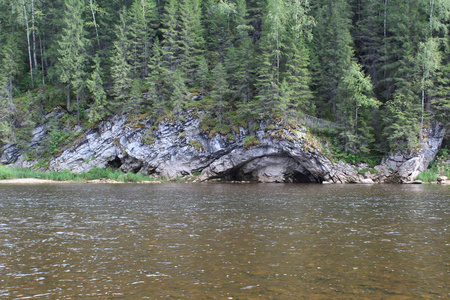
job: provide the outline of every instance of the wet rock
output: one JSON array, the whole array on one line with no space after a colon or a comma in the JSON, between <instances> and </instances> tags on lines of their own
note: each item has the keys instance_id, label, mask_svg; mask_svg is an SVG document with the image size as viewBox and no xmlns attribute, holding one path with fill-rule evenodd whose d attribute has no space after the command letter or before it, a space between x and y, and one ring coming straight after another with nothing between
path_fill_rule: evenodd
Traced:
<instances>
[{"instance_id":1,"label":"wet rock","mask_svg":"<svg viewBox=\"0 0 450 300\"><path fill-rule=\"evenodd\" d=\"M437 178L437 182L441 184L446 184L448 180L448 177L446 176L440 176Z\"/></svg>"},{"instance_id":2,"label":"wet rock","mask_svg":"<svg viewBox=\"0 0 450 300\"><path fill-rule=\"evenodd\" d=\"M363 178L365 179L361 179L360 182L362 184L374 184L374 181L372 179L368 178Z\"/></svg>"}]
</instances>

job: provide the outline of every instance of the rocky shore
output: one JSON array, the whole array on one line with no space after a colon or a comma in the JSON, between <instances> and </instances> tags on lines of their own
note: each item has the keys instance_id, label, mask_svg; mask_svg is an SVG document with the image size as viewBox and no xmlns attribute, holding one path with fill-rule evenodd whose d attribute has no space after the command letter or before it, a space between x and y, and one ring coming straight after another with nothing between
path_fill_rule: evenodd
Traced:
<instances>
[{"instance_id":1,"label":"rocky shore","mask_svg":"<svg viewBox=\"0 0 450 300\"><path fill-rule=\"evenodd\" d=\"M380 165L370 168L365 164L352 165L339 161L332 160L326 145L310 134L306 128L299 126L284 126L262 122L257 126L239 127L226 134L217 133L201 130L201 119L193 113L178 119L165 119L157 122L149 118L138 120L131 120L124 115L117 115L100 123L98 127L79 132L79 137L75 142L49 161L49 169L54 171L69 170L76 173L87 171L95 167L114 167L126 172L140 172L158 177L173 178L192 175L202 182L211 180L308 183L361 183L366 184L392 182L404 183L413 182L420 173L425 170L437 154L444 138L445 130L439 123L427 130L421 148L414 153L398 153L385 157ZM32 167L38 163L38 159L31 160L12 143L0 149L2 164L17 167ZM34 128L30 149L38 155L49 129L48 121ZM51 117L59 115L56 110Z\"/></svg>"}]
</instances>

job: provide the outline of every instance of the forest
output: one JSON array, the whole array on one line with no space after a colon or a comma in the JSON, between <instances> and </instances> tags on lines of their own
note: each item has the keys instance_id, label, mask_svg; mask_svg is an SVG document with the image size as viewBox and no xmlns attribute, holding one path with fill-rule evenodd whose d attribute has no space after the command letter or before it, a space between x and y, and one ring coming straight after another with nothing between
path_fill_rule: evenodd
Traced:
<instances>
[{"instance_id":1,"label":"forest","mask_svg":"<svg viewBox=\"0 0 450 300\"><path fill-rule=\"evenodd\" d=\"M236 126L250 121L275 120L284 124L309 117L335 126L327 132L316 132L332 139L342 151L361 156L379 155L393 151L415 151L423 137L421 131L435 122L450 124L450 46L448 33L450 22L450 0L142 0L0 0L0 144L15 143L24 148L29 143L34 126L44 121L44 116L57 106L67 111L64 117L54 121L50 144L52 153L66 139L73 135L67 128L88 128L114 114L125 113L136 118L141 116L181 118L192 110L200 111L205 130L227 131Z\"/></svg>"}]
</instances>

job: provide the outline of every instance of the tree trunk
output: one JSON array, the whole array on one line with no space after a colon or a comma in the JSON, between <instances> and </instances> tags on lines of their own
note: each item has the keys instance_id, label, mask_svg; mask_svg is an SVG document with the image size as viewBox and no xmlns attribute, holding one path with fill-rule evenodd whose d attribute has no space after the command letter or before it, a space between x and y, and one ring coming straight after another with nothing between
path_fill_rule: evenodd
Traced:
<instances>
[{"instance_id":1,"label":"tree trunk","mask_svg":"<svg viewBox=\"0 0 450 300\"><path fill-rule=\"evenodd\" d=\"M12 80L13 78L12 74L9 74L8 79L8 93L9 103L11 107L12 110L14 106L13 99L13 84Z\"/></svg>"},{"instance_id":2,"label":"tree trunk","mask_svg":"<svg viewBox=\"0 0 450 300\"><path fill-rule=\"evenodd\" d=\"M94 25L96 34L97 42L99 49L100 47L100 43L99 38L98 29L96 21L95 14L93 6L93 4L92 0L88 1L90 2L90 7L92 15Z\"/></svg>"},{"instance_id":3,"label":"tree trunk","mask_svg":"<svg viewBox=\"0 0 450 300\"><path fill-rule=\"evenodd\" d=\"M67 91L67 97L66 108L69 113L70 111L70 106L71 102L70 95L70 86L71 86L69 82L66 87Z\"/></svg>"},{"instance_id":4,"label":"tree trunk","mask_svg":"<svg viewBox=\"0 0 450 300\"><path fill-rule=\"evenodd\" d=\"M77 94L77 99L76 97L77 105L77 124L80 125L80 97L78 92Z\"/></svg>"},{"instance_id":5,"label":"tree trunk","mask_svg":"<svg viewBox=\"0 0 450 300\"><path fill-rule=\"evenodd\" d=\"M422 89L422 94L421 99L422 97L421 102L422 102L421 109L421 129L423 129L424 120L424 116L425 100L425 91L426 90Z\"/></svg>"},{"instance_id":6,"label":"tree trunk","mask_svg":"<svg viewBox=\"0 0 450 300\"><path fill-rule=\"evenodd\" d=\"M35 19L34 0L31 1L32 8L31 12L32 16L32 27L33 45L33 54L34 64L34 68L37 68L37 63L36 44L36 34Z\"/></svg>"},{"instance_id":7,"label":"tree trunk","mask_svg":"<svg viewBox=\"0 0 450 300\"><path fill-rule=\"evenodd\" d=\"M30 72L32 89L34 89L34 85L33 68L33 64L31 52L30 37L30 32L27 15L25 2L26 1L22 0L24 17L26 25L27 40L28 48L29 63L30 67Z\"/></svg>"},{"instance_id":8,"label":"tree trunk","mask_svg":"<svg viewBox=\"0 0 450 300\"><path fill-rule=\"evenodd\" d=\"M432 20L433 16L434 4L434 0L430 0L430 12L429 19L430 33L430 37L432 37Z\"/></svg>"},{"instance_id":9,"label":"tree trunk","mask_svg":"<svg viewBox=\"0 0 450 300\"><path fill-rule=\"evenodd\" d=\"M383 30L384 38L388 37L387 36L387 10L388 0L385 0L384 3L384 19L383 26L384 32Z\"/></svg>"},{"instance_id":10,"label":"tree trunk","mask_svg":"<svg viewBox=\"0 0 450 300\"><path fill-rule=\"evenodd\" d=\"M41 37L39 34L40 53L41 55L41 61L42 77L42 84L44 88L45 86L45 73L44 60L43 49Z\"/></svg>"}]
</instances>

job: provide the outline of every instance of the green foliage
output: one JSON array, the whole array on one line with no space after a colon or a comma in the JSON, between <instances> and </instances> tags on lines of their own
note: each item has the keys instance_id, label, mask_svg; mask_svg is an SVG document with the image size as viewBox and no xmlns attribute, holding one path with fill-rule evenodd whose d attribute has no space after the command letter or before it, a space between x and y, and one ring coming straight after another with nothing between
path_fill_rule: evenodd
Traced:
<instances>
[{"instance_id":1,"label":"green foliage","mask_svg":"<svg viewBox=\"0 0 450 300\"><path fill-rule=\"evenodd\" d=\"M33 178L58 181L76 181L95 180L104 179L122 182L132 182L153 181L156 180L144 174L126 173L111 169L95 168L91 169L89 172L85 172L78 174L74 174L67 170L56 172L57 171L47 172L42 172L29 169L24 169L12 168L0 166L0 180L5 179L28 178Z\"/></svg>"},{"instance_id":2,"label":"green foliage","mask_svg":"<svg viewBox=\"0 0 450 300\"><path fill-rule=\"evenodd\" d=\"M434 171L425 171L420 174L419 175L416 179L419 180L426 182L433 182L437 181L437 179L440 175ZM450 171L449 174L450 176Z\"/></svg>"},{"instance_id":3,"label":"green foliage","mask_svg":"<svg viewBox=\"0 0 450 300\"><path fill-rule=\"evenodd\" d=\"M247 136L244 140L243 145L245 149L248 149L254 146L257 146L261 144L259 140L254 136Z\"/></svg>"},{"instance_id":4,"label":"green foliage","mask_svg":"<svg viewBox=\"0 0 450 300\"><path fill-rule=\"evenodd\" d=\"M97 55L94 59L94 68L91 74L91 79L87 81L87 85L89 90L92 95L94 102L91 106L89 113L89 119L93 124L101 120L106 116L107 112L107 96L103 86L103 83L99 58Z\"/></svg>"},{"instance_id":5,"label":"green foliage","mask_svg":"<svg viewBox=\"0 0 450 300\"><path fill-rule=\"evenodd\" d=\"M436 181L439 176L445 176L450 178L450 164L448 163L450 160L450 150L448 146L440 149L437 158L432 162L430 164L429 168L418 176L417 179L426 182L432 182Z\"/></svg>"},{"instance_id":6,"label":"green foliage","mask_svg":"<svg viewBox=\"0 0 450 300\"><path fill-rule=\"evenodd\" d=\"M204 147L203 146L200 141L194 140L190 140L188 144L193 147L194 147L196 151L205 151Z\"/></svg>"},{"instance_id":7,"label":"green foliage","mask_svg":"<svg viewBox=\"0 0 450 300\"><path fill-rule=\"evenodd\" d=\"M49 134L49 149L51 154L53 155L59 153L60 153L62 146L66 144L68 140L72 137L72 133L61 130L52 130Z\"/></svg>"},{"instance_id":8,"label":"green foliage","mask_svg":"<svg viewBox=\"0 0 450 300\"><path fill-rule=\"evenodd\" d=\"M202 123L202 129L211 133L236 131L237 127L277 115L286 124L292 117L302 113L337 123L329 132L326 127L310 128L316 133L337 138L344 151L364 158L375 151L414 151L420 141L421 130L436 119L448 125L450 112L449 95L450 48L448 44L448 25L450 6L448 1L400 0L396 1L304 0L232 0L181 0L85 1L77 0L55 1L22 1L2 0L0 4L0 144L14 143L27 147L33 125L44 122L45 114L58 106L68 111L61 124L49 131L69 132L75 124L92 126L109 115L118 113L145 114L157 118L170 114L178 118L190 107L202 109L205 119L213 119ZM53 133L48 152L55 153L63 147L62 135ZM189 98L194 88L198 99ZM76 107L77 117L71 112ZM70 101L76 96L76 105ZM31 12L36 13L32 22ZM149 136L148 143L154 142Z\"/></svg>"},{"instance_id":9,"label":"green foliage","mask_svg":"<svg viewBox=\"0 0 450 300\"><path fill-rule=\"evenodd\" d=\"M346 151L345 151L344 147L336 138L332 138L328 145L334 158L338 160L341 160L347 163L355 164L360 163L367 163L372 168L381 163L381 157L373 154L374 153L369 153L361 155Z\"/></svg>"}]
</instances>

